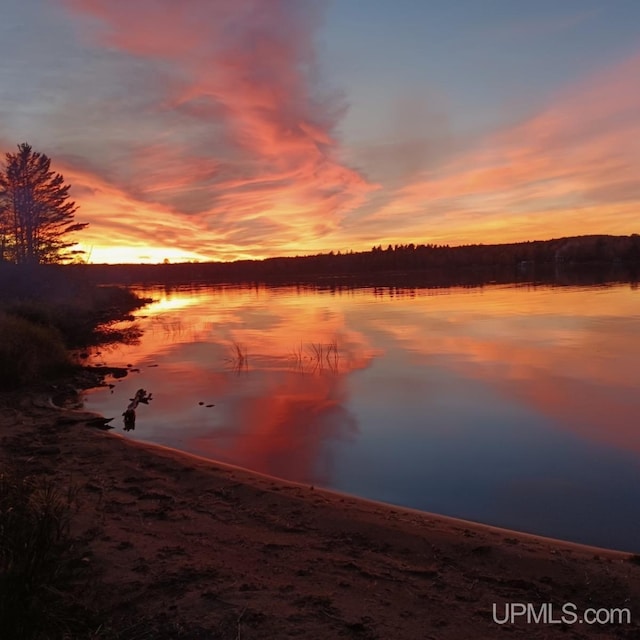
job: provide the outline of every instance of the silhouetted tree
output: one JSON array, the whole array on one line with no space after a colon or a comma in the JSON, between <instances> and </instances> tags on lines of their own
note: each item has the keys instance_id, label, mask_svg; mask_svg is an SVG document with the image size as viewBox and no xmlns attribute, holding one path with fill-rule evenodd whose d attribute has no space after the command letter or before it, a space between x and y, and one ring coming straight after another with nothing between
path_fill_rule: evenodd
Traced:
<instances>
[{"instance_id":1,"label":"silhouetted tree","mask_svg":"<svg viewBox=\"0 0 640 640\"><path fill-rule=\"evenodd\" d=\"M11 227L10 223L9 210L0 200L0 263L7 261L9 259L8 250L10 243L10 231Z\"/></svg>"},{"instance_id":2,"label":"silhouetted tree","mask_svg":"<svg viewBox=\"0 0 640 640\"><path fill-rule=\"evenodd\" d=\"M74 223L74 215L77 209L76 204L69 200L70 185L66 184L62 175L50 170L51 161L46 155L36 152L26 143L21 143L16 153L7 153L4 170L0 172L0 260L8 260L17 263L48 263L61 261L65 256L65 251L76 243L68 241L68 234L85 228L87 223Z\"/></svg>"}]
</instances>

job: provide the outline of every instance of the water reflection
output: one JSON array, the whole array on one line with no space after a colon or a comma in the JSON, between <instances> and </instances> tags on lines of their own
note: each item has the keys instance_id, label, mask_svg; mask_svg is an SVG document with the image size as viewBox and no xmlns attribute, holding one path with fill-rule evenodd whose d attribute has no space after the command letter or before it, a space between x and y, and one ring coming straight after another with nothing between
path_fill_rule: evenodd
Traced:
<instances>
[{"instance_id":1,"label":"water reflection","mask_svg":"<svg viewBox=\"0 0 640 640\"><path fill-rule=\"evenodd\" d=\"M289 478L312 483L329 484L331 477L331 452L324 445L338 440L345 441L353 440L358 431L356 418L346 407L345 373L303 377L295 372L280 372L262 384L258 393L234 398L227 412L227 427L217 432L214 438L201 437L191 442L192 447L214 458L221 456L232 461L242 460L245 466Z\"/></svg>"},{"instance_id":2,"label":"water reflection","mask_svg":"<svg viewBox=\"0 0 640 640\"><path fill-rule=\"evenodd\" d=\"M459 309L455 303L437 311L432 308L428 321L418 306L399 311L373 323L401 348L410 352L422 362L446 359L447 367L461 375L481 380L503 395L516 400L546 418L558 428L569 429L581 437L640 453L640 434L632 417L640 414L638 367L640 360L640 339L637 310L628 291L587 290L567 292L561 297L555 290L532 292L514 305L497 292L492 295L491 305L477 305L475 309ZM598 298L607 293L606 298L599 303Z\"/></svg>"},{"instance_id":3,"label":"water reflection","mask_svg":"<svg viewBox=\"0 0 640 640\"><path fill-rule=\"evenodd\" d=\"M361 333L348 328L340 310L311 304L297 297L280 298L277 291L219 288L210 290L144 291L158 300L142 312L145 335L142 344L132 348L125 345L105 355L110 363L130 364L143 373L118 382L117 393L110 397L99 393L91 394L88 404L107 413L120 397L133 392L143 378L145 387L154 392L154 411L138 417L135 436L286 478L317 484L330 484L332 444L353 441L358 431L357 418L348 408L347 377L369 365L375 353Z\"/></svg>"},{"instance_id":4,"label":"water reflection","mask_svg":"<svg viewBox=\"0 0 640 640\"><path fill-rule=\"evenodd\" d=\"M133 436L297 481L323 485L369 497L466 518L607 546L639 550L640 522L636 507L640 498L640 435L635 425L640 406L637 371L640 358L637 291L622 285L601 288L493 287L466 289L373 289L320 291L303 287L227 287L156 289L142 292L158 301L140 312L144 335L140 345L123 345L102 356L111 364L141 369L118 382L113 394L100 391L89 394L88 407L113 416L141 386L153 392L154 404L139 415Z\"/></svg>"}]
</instances>

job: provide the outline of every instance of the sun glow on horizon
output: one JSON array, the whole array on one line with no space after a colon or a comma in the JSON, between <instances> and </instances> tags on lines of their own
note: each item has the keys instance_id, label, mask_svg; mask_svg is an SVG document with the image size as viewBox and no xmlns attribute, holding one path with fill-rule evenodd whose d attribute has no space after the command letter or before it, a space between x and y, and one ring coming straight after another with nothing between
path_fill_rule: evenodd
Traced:
<instances>
[{"instance_id":1,"label":"sun glow on horizon","mask_svg":"<svg viewBox=\"0 0 640 640\"><path fill-rule=\"evenodd\" d=\"M80 245L81 250L85 251L85 258L89 264L161 264L165 262L201 262L210 261L212 258L197 253L169 247L147 246L143 245L133 246L124 246L94 245L89 247Z\"/></svg>"}]
</instances>

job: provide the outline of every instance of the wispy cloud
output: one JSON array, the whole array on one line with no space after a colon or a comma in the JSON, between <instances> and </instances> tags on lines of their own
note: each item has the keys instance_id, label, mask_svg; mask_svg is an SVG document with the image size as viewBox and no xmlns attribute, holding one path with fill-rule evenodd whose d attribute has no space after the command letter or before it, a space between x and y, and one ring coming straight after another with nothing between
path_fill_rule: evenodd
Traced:
<instances>
[{"instance_id":1,"label":"wispy cloud","mask_svg":"<svg viewBox=\"0 0 640 640\"><path fill-rule=\"evenodd\" d=\"M24 139L52 157L56 169L64 173L80 206L77 219L91 223L81 238L96 260L221 259L369 248L371 244L420 241L450 243L514 241L582 233L637 233L637 212L640 207L640 117L640 54L580 79L527 120L489 133L460 127L456 114L474 104L459 105L446 92L406 86L381 100L388 108L375 110L361 124L345 119L348 98L329 83L315 43L322 37L324 3L320 0L135 0L33 0L33 5L12 0L12 14L27 31L18 39L12 26L0 41L3 52L20 51L0 74L13 89L0 96L0 141L9 150ZM543 12L533 30L567 32L594 18L589 12L564 17ZM382 80L370 93L354 91L351 99L374 100L388 89Z\"/></svg>"},{"instance_id":2,"label":"wispy cloud","mask_svg":"<svg viewBox=\"0 0 640 640\"><path fill-rule=\"evenodd\" d=\"M137 120L142 121L138 137L136 127L127 127L129 138L112 141L122 149L118 166L105 166L101 178L110 180L135 203L142 202L190 219L200 232L195 236L184 235L183 247L220 257L288 250L295 241L309 246L335 228L343 214L361 204L372 187L358 171L344 163L335 130L345 109L342 98L322 86L315 59L314 34L320 19L316 3L292 0L192 1L181 3L143 0L133 3L114 0L69 0L66 4L76 18L85 41L98 42L107 54L125 56L136 69L137 86L123 87L122 107L124 119L130 117L132 96L139 94ZM115 106L104 104L108 112Z\"/></svg>"},{"instance_id":3,"label":"wispy cloud","mask_svg":"<svg viewBox=\"0 0 640 640\"><path fill-rule=\"evenodd\" d=\"M394 193L387 203L368 216L368 224L381 233L395 225L407 238L438 238L449 242L522 240L535 237L592 232L630 233L637 230L637 213L640 202L640 187L637 177L640 166L640 148L636 142L640 137L640 85L636 82L640 69L640 56L635 56L621 64L568 90L538 115L519 125L497 133L442 166L428 170Z\"/></svg>"}]
</instances>

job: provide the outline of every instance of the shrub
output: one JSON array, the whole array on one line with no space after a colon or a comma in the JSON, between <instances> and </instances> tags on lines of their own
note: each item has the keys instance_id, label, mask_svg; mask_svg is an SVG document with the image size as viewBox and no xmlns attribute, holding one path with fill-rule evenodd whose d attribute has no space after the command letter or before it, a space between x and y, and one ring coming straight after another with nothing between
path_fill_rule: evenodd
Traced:
<instances>
[{"instance_id":1,"label":"shrub","mask_svg":"<svg viewBox=\"0 0 640 640\"><path fill-rule=\"evenodd\" d=\"M70 365L70 360L59 332L54 328L20 317L5 313L0 313L0 389L13 388L42 379L46 376L66 370Z\"/></svg>"},{"instance_id":2,"label":"shrub","mask_svg":"<svg viewBox=\"0 0 640 640\"><path fill-rule=\"evenodd\" d=\"M112 324L134 319L128 314L133 310L147 303L149 299L141 299L131 291L117 287L93 287L80 296L60 300L28 299L14 300L5 306L6 313L28 321L39 326L51 328L57 331L68 349L84 348L90 345L134 340L139 338L140 333L135 327L123 328L112 328Z\"/></svg>"},{"instance_id":3,"label":"shrub","mask_svg":"<svg viewBox=\"0 0 640 640\"><path fill-rule=\"evenodd\" d=\"M71 554L72 544L69 531L72 496L59 491L48 480L20 477L16 472L0 472L0 628L5 638L20 638L26 640L43 636L54 637L57 630L67 629L75 616L68 617L68 607L63 597L71 575Z\"/></svg>"}]
</instances>

